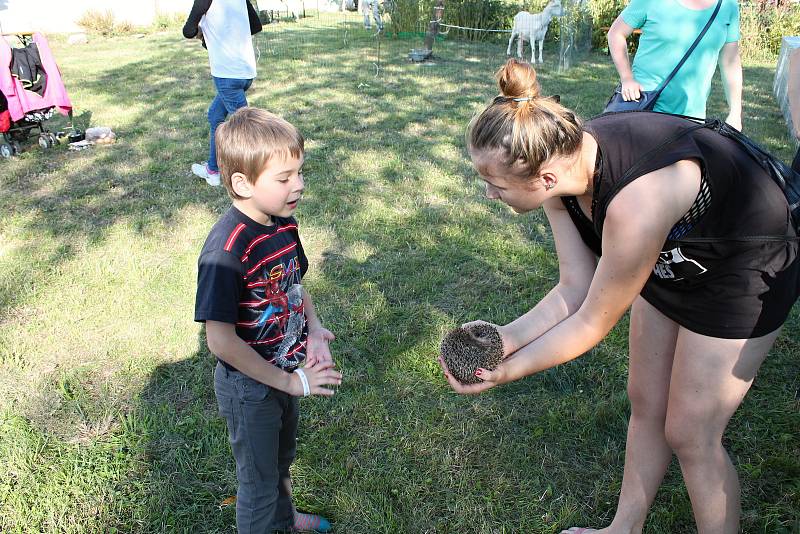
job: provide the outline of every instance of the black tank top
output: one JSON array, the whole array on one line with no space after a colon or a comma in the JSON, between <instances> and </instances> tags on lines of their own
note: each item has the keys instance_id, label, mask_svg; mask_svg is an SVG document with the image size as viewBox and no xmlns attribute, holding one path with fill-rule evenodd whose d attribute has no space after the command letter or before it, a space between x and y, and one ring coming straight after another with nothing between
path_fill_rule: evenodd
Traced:
<instances>
[{"instance_id":1,"label":"black tank top","mask_svg":"<svg viewBox=\"0 0 800 534\"><path fill-rule=\"evenodd\" d=\"M693 331L714 337L733 338L759 337L780 326L800 293L800 265L797 236L791 223L791 215L783 193L765 172L733 141L705 128L678 136L696 123L665 114L638 112L604 115L588 121L584 128L598 143L598 162L595 174L591 220L584 215L574 196L561 198L585 243L598 255L602 255L602 229L608 205L620 190L637 178L685 159L699 160L705 183L693 208L702 207L687 225L676 224L642 293L643 297L670 318ZM677 136L678 140L655 151L666 140ZM636 164L636 172L625 175Z\"/></svg>"}]
</instances>

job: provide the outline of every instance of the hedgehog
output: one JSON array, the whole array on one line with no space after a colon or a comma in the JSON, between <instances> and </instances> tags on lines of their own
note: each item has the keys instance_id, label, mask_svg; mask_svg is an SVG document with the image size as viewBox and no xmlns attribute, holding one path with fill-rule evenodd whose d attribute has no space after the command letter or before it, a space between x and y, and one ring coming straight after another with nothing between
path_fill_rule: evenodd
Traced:
<instances>
[{"instance_id":1,"label":"hedgehog","mask_svg":"<svg viewBox=\"0 0 800 534\"><path fill-rule=\"evenodd\" d=\"M444 337L441 344L441 353L450 374L460 382L466 384L480 383L480 379L475 376L476 369L481 368L491 370L495 369L503 359L503 351L502 340L496 326L486 323L482 323L466 328L460 327L453 330Z\"/></svg>"}]
</instances>

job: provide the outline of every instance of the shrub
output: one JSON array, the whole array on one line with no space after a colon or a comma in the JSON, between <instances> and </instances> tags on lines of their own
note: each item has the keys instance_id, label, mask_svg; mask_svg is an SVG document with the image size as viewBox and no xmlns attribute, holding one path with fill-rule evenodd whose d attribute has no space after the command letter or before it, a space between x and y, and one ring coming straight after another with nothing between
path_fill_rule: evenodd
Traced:
<instances>
[{"instance_id":1,"label":"shrub","mask_svg":"<svg viewBox=\"0 0 800 534\"><path fill-rule=\"evenodd\" d=\"M76 23L88 31L94 33L98 33L104 36L133 32L135 28L132 23L125 21L117 22L111 10L102 11L88 10L84 14Z\"/></svg>"},{"instance_id":2,"label":"shrub","mask_svg":"<svg viewBox=\"0 0 800 534\"><path fill-rule=\"evenodd\" d=\"M103 35L109 35L113 33L115 28L115 19L111 10L101 11L87 10L81 18L76 23L90 32L99 33Z\"/></svg>"},{"instance_id":3,"label":"shrub","mask_svg":"<svg viewBox=\"0 0 800 534\"><path fill-rule=\"evenodd\" d=\"M427 15L421 15L424 11L422 3L426 3L419 0L397 0L392 3L389 11L391 16L391 26L392 32L396 34L423 31L427 28L427 25L423 25L423 18L430 16L432 6L428 6Z\"/></svg>"},{"instance_id":4,"label":"shrub","mask_svg":"<svg viewBox=\"0 0 800 534\"><path fill-rule=\"evenodd\" d=\"M163 30L180 27L183 25L184 19L183 15L176 13L163 13L165 12L157 12L152 25L155 30Z\"/></svg>"},{"instance_id":5,"label":"shrub","mask_svg":"<svg viewBox=\"0 0 800 534\"><path fill-rule=\"evenodd\" d=\"M742 57L748 59L770 59L775 57L780 49L782 37L792 35L800 35L800 8L795 4L780 4L774 5L763 0L756 2L749 2L740 4L740 24L741 36L740 41Z\"/></svg>"},{"instance_id":6,"label":"shrub","mask_svg":"<svg viewBox=\"0 0 800 534\"><path fill-rule=\"evenodd\" d=\"M510 29L513 24L513 17L520 10L519 6L500 0L448 0L446 4L445 19L448 24L469 28L492 29ZM455 37L473 41L487 41L508 39L508 35L500 33L470 30L450 30L455 32Z\"/></svg>"}]
</instances>

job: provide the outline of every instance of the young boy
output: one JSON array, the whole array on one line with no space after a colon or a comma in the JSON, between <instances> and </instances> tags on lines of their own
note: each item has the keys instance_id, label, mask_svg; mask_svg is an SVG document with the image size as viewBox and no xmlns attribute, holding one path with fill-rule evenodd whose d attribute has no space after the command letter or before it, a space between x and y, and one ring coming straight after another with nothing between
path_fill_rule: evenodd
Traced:
<instances>
[{"instance_id":1,"label":"young boy","mask_svg":"<svg viewBox=\"0 0 800 534\"><path fill-rule=\"evenodd\" d=\"M270 113L250 106L238 110L216 130L216 140L222 181L234 203L213 227L199 257L195 321L205 322L208 347L218 360L213 377L220 414L226 419L239 482L236 505L237 526L239 534L270 533L274 530L329 532L330 523L320 516L296 512L292 504L289 468L295 456L298 419L298 396L335 394L323 385L340 385L342 375L335 371L328 343L335 337L321 325L308 292L302 288L301 279L308 267L293 214L303 194L304 139L293 125Z\"/></svg>"}]
</instances>

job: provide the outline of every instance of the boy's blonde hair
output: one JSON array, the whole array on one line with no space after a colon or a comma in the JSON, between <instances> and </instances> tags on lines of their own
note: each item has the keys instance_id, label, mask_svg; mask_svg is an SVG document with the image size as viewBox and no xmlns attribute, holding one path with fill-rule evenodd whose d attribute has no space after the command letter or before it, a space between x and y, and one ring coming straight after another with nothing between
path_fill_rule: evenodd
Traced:
<instances>
[{"instance_id":1,"label":"boy's blonde hair","mask_svg":"<svg viewBox=\"0 0 800 534\"><path fill-rule=\"evenodd\" d=\"M232 190L231 179L232 175L237 172L243 174L251 184L255 182L270 160L274 156L300 158L304 152L304 139L295 126L280 117L262 109L251 107L243 107L234 112L228 119L217 128L215 136L218 163L222 181L229 195L234 199L242 199Z\"/></svg>"}]
</instances>

